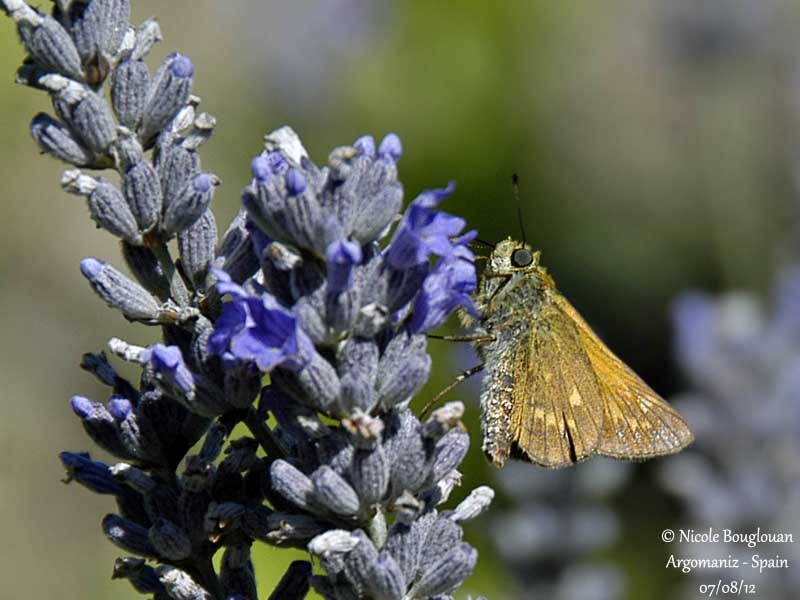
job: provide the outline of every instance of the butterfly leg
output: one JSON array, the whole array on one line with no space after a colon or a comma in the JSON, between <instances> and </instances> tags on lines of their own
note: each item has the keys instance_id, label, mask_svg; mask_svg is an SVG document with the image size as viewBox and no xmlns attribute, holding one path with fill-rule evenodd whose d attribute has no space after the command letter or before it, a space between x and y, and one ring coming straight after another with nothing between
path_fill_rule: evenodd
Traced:
<instances>
[{"instance_id":1,"label":"butterfly leg","mask_svg":"<svg viewBox=\"0 0 800 600\"><path fill-rule=\"evenodd\" d=\"M433 406L446 394L457 386L461 382L484 369L485 365L486 364L482 363L464 371L460 374L448 385L438 393L425 405L420 414L421 417L425 418Z\"/></svg>"}]
</instances>

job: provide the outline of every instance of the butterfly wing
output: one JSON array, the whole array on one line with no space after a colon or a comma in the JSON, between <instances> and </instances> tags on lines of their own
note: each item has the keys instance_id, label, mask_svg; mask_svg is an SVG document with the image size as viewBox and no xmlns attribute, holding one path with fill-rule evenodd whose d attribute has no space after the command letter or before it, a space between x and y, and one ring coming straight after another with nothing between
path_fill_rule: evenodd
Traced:
<instances>
[{"instance_id":1,"label":"butterfly wing","mask_svg":"<svg viewBox=\"0 0 800 600\"><path fill-rule=\"evenodd\" d=\"M582 347L578 330L565 313L552 301L544 300L531 328L528 343L519 343L514 359L513 396L513 409L510 416L511 455L550 468L570 466L587 458L595 451L600 439L603 414L602 397L588 355Z\"/></svg>"},{"instance_id":2,"label":"butterfly wing","mask_svg":"<svg viewBox=\"0 0 800 600\"><path fill-rule=\"evenodd\" d=\"M622 459L643 459L678 452L693 441L693 436L683 417L655 392L623 362L608 349L572 305L563 296L556 294L555 301L562 311L574 322L582 345L592 365L602 394L603 414L602 427L596 453Z\"/></svg>"}]
</instances>

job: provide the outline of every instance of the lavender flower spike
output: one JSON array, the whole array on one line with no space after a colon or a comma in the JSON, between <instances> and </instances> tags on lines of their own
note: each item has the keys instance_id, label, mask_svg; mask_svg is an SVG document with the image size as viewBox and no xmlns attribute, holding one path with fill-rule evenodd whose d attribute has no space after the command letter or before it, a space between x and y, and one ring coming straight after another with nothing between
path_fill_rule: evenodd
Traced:
<instances>
[{"instance_id":1,"label":"lavender flower spike","mask_svg":"<svg viewBox=\"0 0 800 600\"><path fill-rule=\"evenodd\" d=\"M124 554L115 563L114 578L128 581L137 592L175 600L258 600L252 545L261 543L305 549L322 564L315 575L308 561L295 561L274 589L270 599L301 600L312 587L326 599L442 600L460 586L476 566L477 551L464 540L460 522L479 517L494 497L490 488L479 487L452 511L443 509L471 440L459 420L464 407L454 402L424 424L408 407L432 369L425 332L443 323L458 306L470 310L476 275L465 220L437 208L454 186L422 192L405 211L397 164L404 150L398 135L390 132L378 144L368 135L331 152L328 166L315 165L295 132L286 126L266 136L263 151L251 163L252 179L241 194L242 208L219 239L211 200L220 179L202 169L199 149L211 135L216 119L198 111L200 99L192 95L194 65L187 55L171 53L152 76L144 59L161 35L154 20L133 27L129 0L56 1L49 16L35 10L22 0L0 0L0 6L17 24L28 55L18 80L50 95L56 116L37 115L31 134L42 150L74 167L114 171L109 177L68 170L62 180L66 191L87 197L90 215L97 225L119 239L130 276L97 258L83 259L80 270L98 296L129 320L158 329L159 340L144 348L113 337L108 344L112 354L141 370L134 383L119 374L103 354L86 354L82 364L107 390L99 402L76 394L69 403L89 437L114 457L113 467L77 451L60 454L68 478L116 504L102 520L102 532ZM171 240L177 239L178 260L171 255Z\"/></svg>"}]
</instances>

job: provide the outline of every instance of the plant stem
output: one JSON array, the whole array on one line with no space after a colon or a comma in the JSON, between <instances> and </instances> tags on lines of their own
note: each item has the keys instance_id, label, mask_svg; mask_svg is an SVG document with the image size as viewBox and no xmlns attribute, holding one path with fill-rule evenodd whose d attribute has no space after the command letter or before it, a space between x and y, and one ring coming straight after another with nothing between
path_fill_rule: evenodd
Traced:
<instances>
[{"instance_id":1,"label":"plant stem","mask_svg":"<svg viewBox=\"0 0 800 600\"><path fill-rule=\"evenodd\" d=\"M250 407L247 411L244 422L267 455L271 458L278 458L283 457L284 453L273 437L271 431L265 425L254 408Z\"/></svg>"},{"instance_id":2,"label":"plant stem","mask_svg":"<svg viewBox=\"0 0 800 600\"><path fill-rule=\"evenodd\" d=\"M208 557L197 562L195 566L196 572L200 579L199 583L216 599L220 600L224 600L225 595L216 573L214 569L211 557Z\"/></svg>"}]
</instances>

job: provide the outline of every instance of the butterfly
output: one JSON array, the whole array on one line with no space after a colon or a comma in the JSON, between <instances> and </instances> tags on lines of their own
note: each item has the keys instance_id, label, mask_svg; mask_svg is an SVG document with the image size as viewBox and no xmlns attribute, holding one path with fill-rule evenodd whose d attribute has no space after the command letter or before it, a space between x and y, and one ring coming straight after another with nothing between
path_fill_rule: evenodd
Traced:
<instances>
[{"instance_id":1,"label":"butterfly","mask_svg":"<svg viewBox=\"0 0 800 600\"><path fill-rule=\"evenodd\" d=\"M604 344L578 312L557 289L554 280L540 264L540 254L525 243L508 238L494 246L479 281L474 299L479 318L461 314L463 325L474 328L470 338L483 362L481 366L486 372L481 394L483 450L493 464L501 468L510 457L551 468L571 466L595 454L629 460L645 459L678 452L693 441L693 436L684 418L654 391Z\"/></svg>"}]
</instances>

